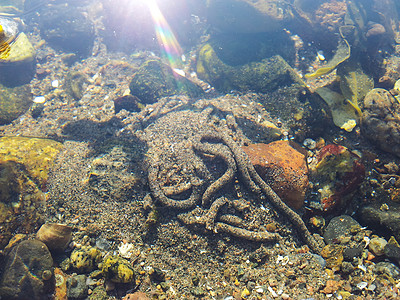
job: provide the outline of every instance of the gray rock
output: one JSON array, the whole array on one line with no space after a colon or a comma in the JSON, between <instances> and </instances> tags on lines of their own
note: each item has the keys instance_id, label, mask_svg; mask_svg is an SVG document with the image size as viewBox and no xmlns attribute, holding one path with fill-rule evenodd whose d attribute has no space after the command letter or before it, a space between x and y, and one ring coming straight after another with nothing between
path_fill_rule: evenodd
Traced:
<instances>
[{"instance_id":1,"label":"gray rock","mask_svg":"<svg viewBox=\"0 0 400 300\"><path fill-rule=\"evenodd\" d=\"M375 206L371 206L365 207L360 210L360 217L362 222L373 228L379 226L382 230L382 226L387 232L389 232L394 235L394 236L398 241L400 238L400 208L396 203L391 203L389 211L379 209L380 204Z\"/></svg>"},{"instance_id":2,"label":"gray rock","mask_svg":"<svg viewBox=\"0 0 400 300\"><path fill-rule=\"evenodd\" d=\"M324 235L323 234L326 244L330 244L341 235L346 235L350 234L350 231L353 226L360 226L360 224L355 220L351 217L347 215L343 215L336 217L331 220L326 228Z\"/></svg>"},{"instance_id":3,"label":"gray rock","mask_svg":"<svg viewBox=\"0 0 400 300\"><path fill-rule=\"evenodd\" d=\"M30 87L27 85L22 86L13 88L8 88L4 86L0 85L0 125L6 124L11 122L26 112L30 107L32 103L32 96L30 91Z\"/></svg>"},{"instance_id":4,"label":"gray rock","mask_svg":"<svg viewBox=\"0 0 400 300\"><path fill-rule=\"evenodd\" d=\"M190 97L196 97L203 95L203 91L200 86L199 86L188 79L174 72L169 65L167 65L157 60L148 60L143 64L135 74L130 83L131 94L139 98L144 103L149 104L157 102L158 98L181 94L187 95Z\"/></svg>"},{"instance_id":5,"label":"gray rock","mask_svg":"<svg viewBox=\"0 0 400 300\"><path fill-rule=\"evenodd\" d=\"M76 275L67 279L67 293L68 299L81 299L87 297L88 290L88 286L86 284L86 275Z\"/></svg>"},{"instance_id":6,"label":"gray rock","mask_svg":"<svg viewBox=\"0 0 400 300\"><path fill-rule=\"evenodd\" d=\"M397 266L392 263L388 262L378 262L374 267L374 272L377 274L381 274L386 275L396 280L400 275L400 270Z\"/></svg>"},{"instance_id":7,"label":"gray rock","mask_svg":"<svg viewBox=\"0 0 400 300\"><path fill-rule=\"evenodd\" d=\"M0 299L27 299L40 300L47 299L47 295L51 290L52 286L53 260L49 251L46 245L40 241L36 240L26 240L14 246L6 258L4 273L1 279L0 286Z\"/></svg>"},{"instance_id":8,"label":"gray rock","mask_svg":"<svg viewBox=\"0 0 400 300\"><path fill-rule=\"evenodd\" d=\"M400 103L386 90L378 88L370 91L364 99L364 103L363 120L361 128L366 137L372 141L376 145L383 150L399 156L400 150L400 122L397 116L400 112Z\"/></svg>"}]
</instances>

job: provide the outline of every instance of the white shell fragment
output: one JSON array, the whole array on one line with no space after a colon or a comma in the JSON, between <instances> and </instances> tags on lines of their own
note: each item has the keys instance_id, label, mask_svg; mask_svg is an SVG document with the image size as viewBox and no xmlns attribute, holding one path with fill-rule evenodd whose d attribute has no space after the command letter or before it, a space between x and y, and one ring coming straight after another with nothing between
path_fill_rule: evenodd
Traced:
<instances>
[{"instance_id":1,"label":"white shell fragment","mask_svg":"<svg viewBox=\"0 0 400 300\"><path fill-rule=\"evenodd\" d=\"M46 100L44 96L38 96L34 98L33 101L34 103L41 104L45 103Z\"/></svg>"},{"instance_id":2,"label":"white shell fragment","mask_svg":"<svg viewBox=\"0 0 400 300\"><path fill-rule=\"evenodd\" d=\"M317 52L317 56L320 61L324 61L325 59L325 58L324 54L322 50L320 50Z\"/></svg>"},{"instance_id":3,"label":"white shell fragment","mask_svg":"<svg viewBox=\"0 0 400 300\"><path fill-rule=\"evenodd\" d=\"M58 88L59 86L59 80L54 80L51 82L51 86L54 88Z\"/></svg>"}]
</instances>

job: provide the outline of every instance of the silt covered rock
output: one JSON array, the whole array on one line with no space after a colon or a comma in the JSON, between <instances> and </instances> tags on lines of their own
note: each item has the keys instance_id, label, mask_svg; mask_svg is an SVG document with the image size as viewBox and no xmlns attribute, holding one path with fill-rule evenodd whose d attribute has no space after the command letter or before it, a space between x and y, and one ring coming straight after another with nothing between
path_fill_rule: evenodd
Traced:
<instances>
[{"instance_id":1,"label":"silt covered rock","mask_svg":"<svg viewBox=\"0 0 400 300\"><path fill-rule=\"evenodd\" d=\"M370 91L366 96L364 100L363 122L361 128L366 137L372 141L376 145L384 151L391 153L400 157L400 102L387 91L383 89L377 88Z\"/></svg>"},{"instance_id":2,"label":"silt covered rock","mask_svg":"<svg viewBox=\"0 0 400 300\"><path fill-rule=\"evenodd\" d=\"M30 107L32 103L32 97L31 92L29 86L23 86L11 88L0 85L0 125L7 124L11 122L16 119L27 111Z\"/></svg>"},{"instance_id":3,"label":"silt covered rock","mask_svg":"<svg viewBox=\"0 0 400 300\"><path fill-rule=\"evenodd\" d=\"M150 104L157 102L158 98L180 94L188 95L190 97L197 97L203 94L203 90L197 85L186 78L178 74L171 69L171 67L157 60L147 60L135 74L130 83L131 94L139 98L143 103Z\"/></svg>"},{"instance_id":4,"label":"silt covered rock","mask_svg":"<svg viewBox=\"0 0 400 300\"><path fill-rule=\"evenodd\" d=\"M26 240L16 245L7 256L3 275L1 279L0 288L0 298L5 299L30 299L39 300L46 299L48 294L51 290L51 279L53 276L53 260L49 251L45 244L37 240Z\"/></svg>"}]
</instances>

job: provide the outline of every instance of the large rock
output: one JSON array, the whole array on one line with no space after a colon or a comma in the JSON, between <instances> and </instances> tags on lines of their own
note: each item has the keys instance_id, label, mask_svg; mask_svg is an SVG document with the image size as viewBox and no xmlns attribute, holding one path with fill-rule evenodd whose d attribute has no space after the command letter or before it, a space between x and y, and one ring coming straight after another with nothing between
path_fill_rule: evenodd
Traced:
<instances>
[{"instance_id":1,"label":"large rock","mask_svg":"<svg viewBox=\"0 0 400 300\"><path fill-rule=\"evenodd\" d=\"M11 122L26 112L30 107L32 103L32 97L31 92L29 86L24 86L12 88L0 85L0 125L6 124Z\"/></svg>"},{"instance_id":2,"label":"large rock","mask_svg":"<svg viewBox=\"0 0 400 300\"><path fill-rule=\"evenodd\" d=\"M55 157L61 149L62 144L48 139L44 139L20 137L2 137L0 140L0 226L2 230L0 232L0 250L4 247L15 231L32 232L39 220L39 215L36 210L45 200L45 192L49 169Z\"/></svg>"},{"instance_id":3,"label":"large rock","mask_svg":"<svg viewBox=\"0 0 400 300\"><path fill-rule=\"evenodd\" d=\"M295 209L299 209L303 206L305 195L309 185L308 176L307 178L308 171L305 159L305 155L296 150L286 141L278 141L268 144L253 144L242 148L249 157L251 161L262 178L268 182L276 193L290 206Z\"/></svg>"},{"instance_id":4,"label":"large rock","mask_svg":"<svg viewBox=\"0 0 400 300\"><path fill-rule=\"evenodd\" d=\"M94 25L87 13L84 12L84 8L74 5L55 4L42 11L38 20L42 37L53 47L68 52L72 52L77 54L80 56L86 56L90 54L94 43L95 35Z\"/></svg>"},{"instance_id":5,"label":"large rock","mask_svg":"<svg viewBox=\"0 0 400 300\"><path fill-rule=\"evenodd\" d=\"M366 96L364 100L363 122L361 128L365 136L381 149L400 157L400 103L388 91L378 88L370 91Z\"/></svg>"},{"instance_id":6,"label":"large rock","mask_svg":"<svg viewBox=\"0 0 400 300\"><path fill-rule=\"evenodd\" d=\"M397 240L400 240L400 205L393 203L389 206L389 210L385 210L378 205L373 205L362 208L359 213L362 223L371 227L372 228L382 229L386 232L389 232L394 235Z\"/></svg>"},{"instance_id":7,"label":"large rock","mask_svg":"<svg viewBox=\"0 0 400 300\"><path fill-rule=\"evenodd\" d=\"M53 273L53 260L49 251L45 244L37 240L26 240L16 245L7 256L6 259L4 271L0 284L0 298L5 299L29 299L38 300L47 299L47 294L51 292Z\"/></svg>"},{"instance_id":8,"label":"large rock","mask_svg":"<svg viewBox=\"0 0 400 300\"><path fill-rule=\"evenodd\" d=\"M304 84L300 78L281 56L273 56L258 62L252 62L247 64L236 66L232 66L221 59L221 54L217 53L212 44L208 43L200 49L197 65L197 73L200 78L208 82L219 91L228 92L232 90L237 90L242 92L251 91L266 93L274 91L283 86L290 86L295 85L298 89L305 88ZM240 60L240 57L235 58Z\"/></svg>"},{"instance_id":9,"label":"large rock","mask_svg":"<svg viewBox=\"0 0 400 300\"><path fill-rule=\"evenodd\" d=\"M36 52L33 46L30 42L26 34L18 31L19 24L11 18L0 17L0 23L2 27L2 35L0 46L0 82L5 85L10 86L16 86L28 83L33 77L35 73L35 54Z\"/></svg>"},{"instance_id":10,"label":"large rock","mask_svg":"<svg viewBox=\"0 0 400 300\"><path fill-rule=\"evenodd\" d=\"M179 94L187 95L190 97L196 97L203 94L203 90L197 85L186 78L174 72L169 65L167 65L157 60L150 60L145 62L135 74L130 84L131 94L139 98L143 103L150 104L156 102L159 98Z\"/></svg>"},{"instance_id":11,"label":"large rock","mask_svg":"<svg viewBox=\"0 0 400 300\"><path fill-rule=\"evenodd\" d=\"M225 32L245 33L268 32L281 29L283 25L294 20L295 16L290 6L286 5L281 1L273 0L211 0L207 2L207 17L210 24L220 31Z\"/></svg>"}]
</instances>

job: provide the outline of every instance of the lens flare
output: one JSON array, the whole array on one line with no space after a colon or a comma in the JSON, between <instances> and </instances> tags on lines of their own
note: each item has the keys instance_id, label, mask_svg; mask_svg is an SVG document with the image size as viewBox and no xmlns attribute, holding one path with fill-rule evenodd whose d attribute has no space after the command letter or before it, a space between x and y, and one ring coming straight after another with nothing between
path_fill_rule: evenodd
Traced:
<instances>
[{"instance_id":1,"label":"lens flare","mask_svg":"<svg viewBox=\"0 0 400 300\"><path fill-rule=\"evenodd\" d=\"M169 63L172 68L179 68L180 64L180 59L182 55L182 50L172 30L164 16L155 0L148 0L147 3L155 26L155 30L158 42L162 50L163 54L167 59Z\"/></svg>"}]
</instances>

